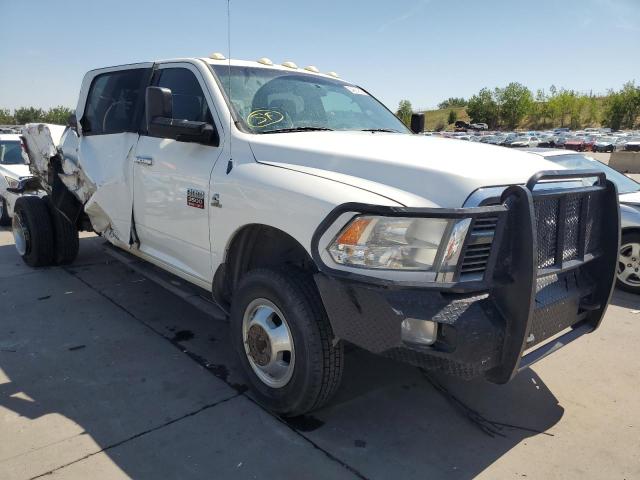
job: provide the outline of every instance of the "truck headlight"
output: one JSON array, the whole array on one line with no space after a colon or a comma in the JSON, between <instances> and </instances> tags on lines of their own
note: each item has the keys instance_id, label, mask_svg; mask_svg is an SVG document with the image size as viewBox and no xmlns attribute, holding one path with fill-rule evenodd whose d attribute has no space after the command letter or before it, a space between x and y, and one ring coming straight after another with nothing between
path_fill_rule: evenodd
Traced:
<instances>
[{"instance_id":1,"label":"truck headlight","mask_svg":"<svg viewBox=\"0 0 640 480\"><path fill-rule=\"evenodd\" d=\"M438 218L390 217L363 215L355 218L343 228L328 248L328 252L336 263L347 266L371 269L426 271L434 269L441 243L453 220Z\"/></svg>"},{"instance_id":2,"label":"truck headlight","mask_svg":"<svg viewBox=\"0 0 640 480\"><path fill-rule=\"evenodd\" d=\"M14 188L18 187L19 183L19 180L16 179L11 177L5 176L4 176L9 188Z\"/></svg>"}]
</instances>

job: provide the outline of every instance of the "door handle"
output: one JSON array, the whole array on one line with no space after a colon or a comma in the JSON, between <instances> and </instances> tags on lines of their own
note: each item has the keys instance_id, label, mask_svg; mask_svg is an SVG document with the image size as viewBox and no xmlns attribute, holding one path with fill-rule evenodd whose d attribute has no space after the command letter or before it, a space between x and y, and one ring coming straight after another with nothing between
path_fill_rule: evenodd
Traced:
<instances>
[{"instance_id":1,"label":"door handle","mask_svg":"<svg viewBox=\"0 0 640 480\"><path fill-rule=\"evenodd\" d=\"M139 164L151 166L149 165L153 165L153 159L152 157L142 156L136 156L135 158L135 162Z\"/></svg>"}]
</instances>

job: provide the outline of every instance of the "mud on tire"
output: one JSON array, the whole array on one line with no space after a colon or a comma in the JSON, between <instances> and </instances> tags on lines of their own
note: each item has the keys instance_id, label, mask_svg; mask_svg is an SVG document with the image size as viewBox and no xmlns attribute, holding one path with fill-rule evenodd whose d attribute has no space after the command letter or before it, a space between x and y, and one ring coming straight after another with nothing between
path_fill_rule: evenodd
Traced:
<instances>
[{"instance_id":1,"label":"mud on tire","mask_svg":"<svg viewBox=\"0 0 640 480\"><path fill-rule=\"evenodd\" d=\"M36 196L22 196L16 202L12 226L17 249L26 264L32 267L50 266L54 260L54 234L51 216L44 200Z\"/></svg>"},{"instance_id":2,"label":"mud on tire","mask_svg":"<svg viewBox=\"0 0 640 480\"><path fill-rule=\"evenodd\" d=\"M340 383L344 364L342 343L334 345L331 327L315 284L311 275L292 267L276 269L257 269L246 274L233 296L231 308L231 329L232 341L256 399L269 410L284 416L295 416L319 408L333 396ZM285 385L274 388L263 381L256 373L249 359L250 355L245 348L243 321L251 305L257 299L265 299L277 307L285 318L295 351L293 373Z\"/></svg>"}]
</instances>

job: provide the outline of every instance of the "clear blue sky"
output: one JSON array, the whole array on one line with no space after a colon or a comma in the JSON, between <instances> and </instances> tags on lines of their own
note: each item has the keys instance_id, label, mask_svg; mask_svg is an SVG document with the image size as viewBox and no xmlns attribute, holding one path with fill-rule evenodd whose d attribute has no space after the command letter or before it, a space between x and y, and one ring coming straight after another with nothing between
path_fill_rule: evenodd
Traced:
<instances>
[{"instance_id":1,"label":"clear blue sky","mask_svg":"<svg viewBox=\"0 0 640 480\"><path fill-rule=\"evenodd\" d=\"M432 107L449 96L469 96L483 87L503 86L517 80L534 90L555 85L585 91L604 92L629 80L640 81L640 0L545 0L541 1L433 0L318 0L231 0L232 57L253 60L265 55L277 62L292 60L301 65L314 64L324 71L335 70L344 78L364 86L393 109L401 98L408 98L415 107ZM215 51L227 52L226 0L0 0L0 107L13 108L23 105L48 107L60 104L74 107L83 73L95 67L182 56L205 56Z\"/></svg>"}]
</instances>

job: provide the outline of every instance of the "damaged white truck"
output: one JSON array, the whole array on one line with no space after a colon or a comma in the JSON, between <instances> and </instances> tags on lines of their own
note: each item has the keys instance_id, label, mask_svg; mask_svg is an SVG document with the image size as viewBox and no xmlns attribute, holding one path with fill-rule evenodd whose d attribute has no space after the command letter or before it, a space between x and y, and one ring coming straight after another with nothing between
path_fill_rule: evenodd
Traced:
<instances>
[{"instance_id":1,"label":"damaged white truck","mask_svg":"<svg viewBox=\"0 0 640 480\"><path fill-rule=\"evenodd\" d=\"M277 66L264 57L257 62L226 60L219 53L209 58L188 58L97 69L84 76L75 115L59 141L51 138L47 125L29 125L24 133L33 176L12 189L17 193L45 189L46 197L24 195L16 203L13 228L17 250L33 267L72 262L78 250L78 230L95 231L113 244L211 292L215 300L230 311L231 338L255 395L269 409L291 417L320 407L329 400L341 381L344 342L417 366L467 378L482 377L499 384L509 381L517 372L600 325L614 285L620 224L615 186L598 171L565 171L537 156L489 145L415 135L363 88L311 67L299 68L290 61Z\"/></svg>"}]
</instances>

